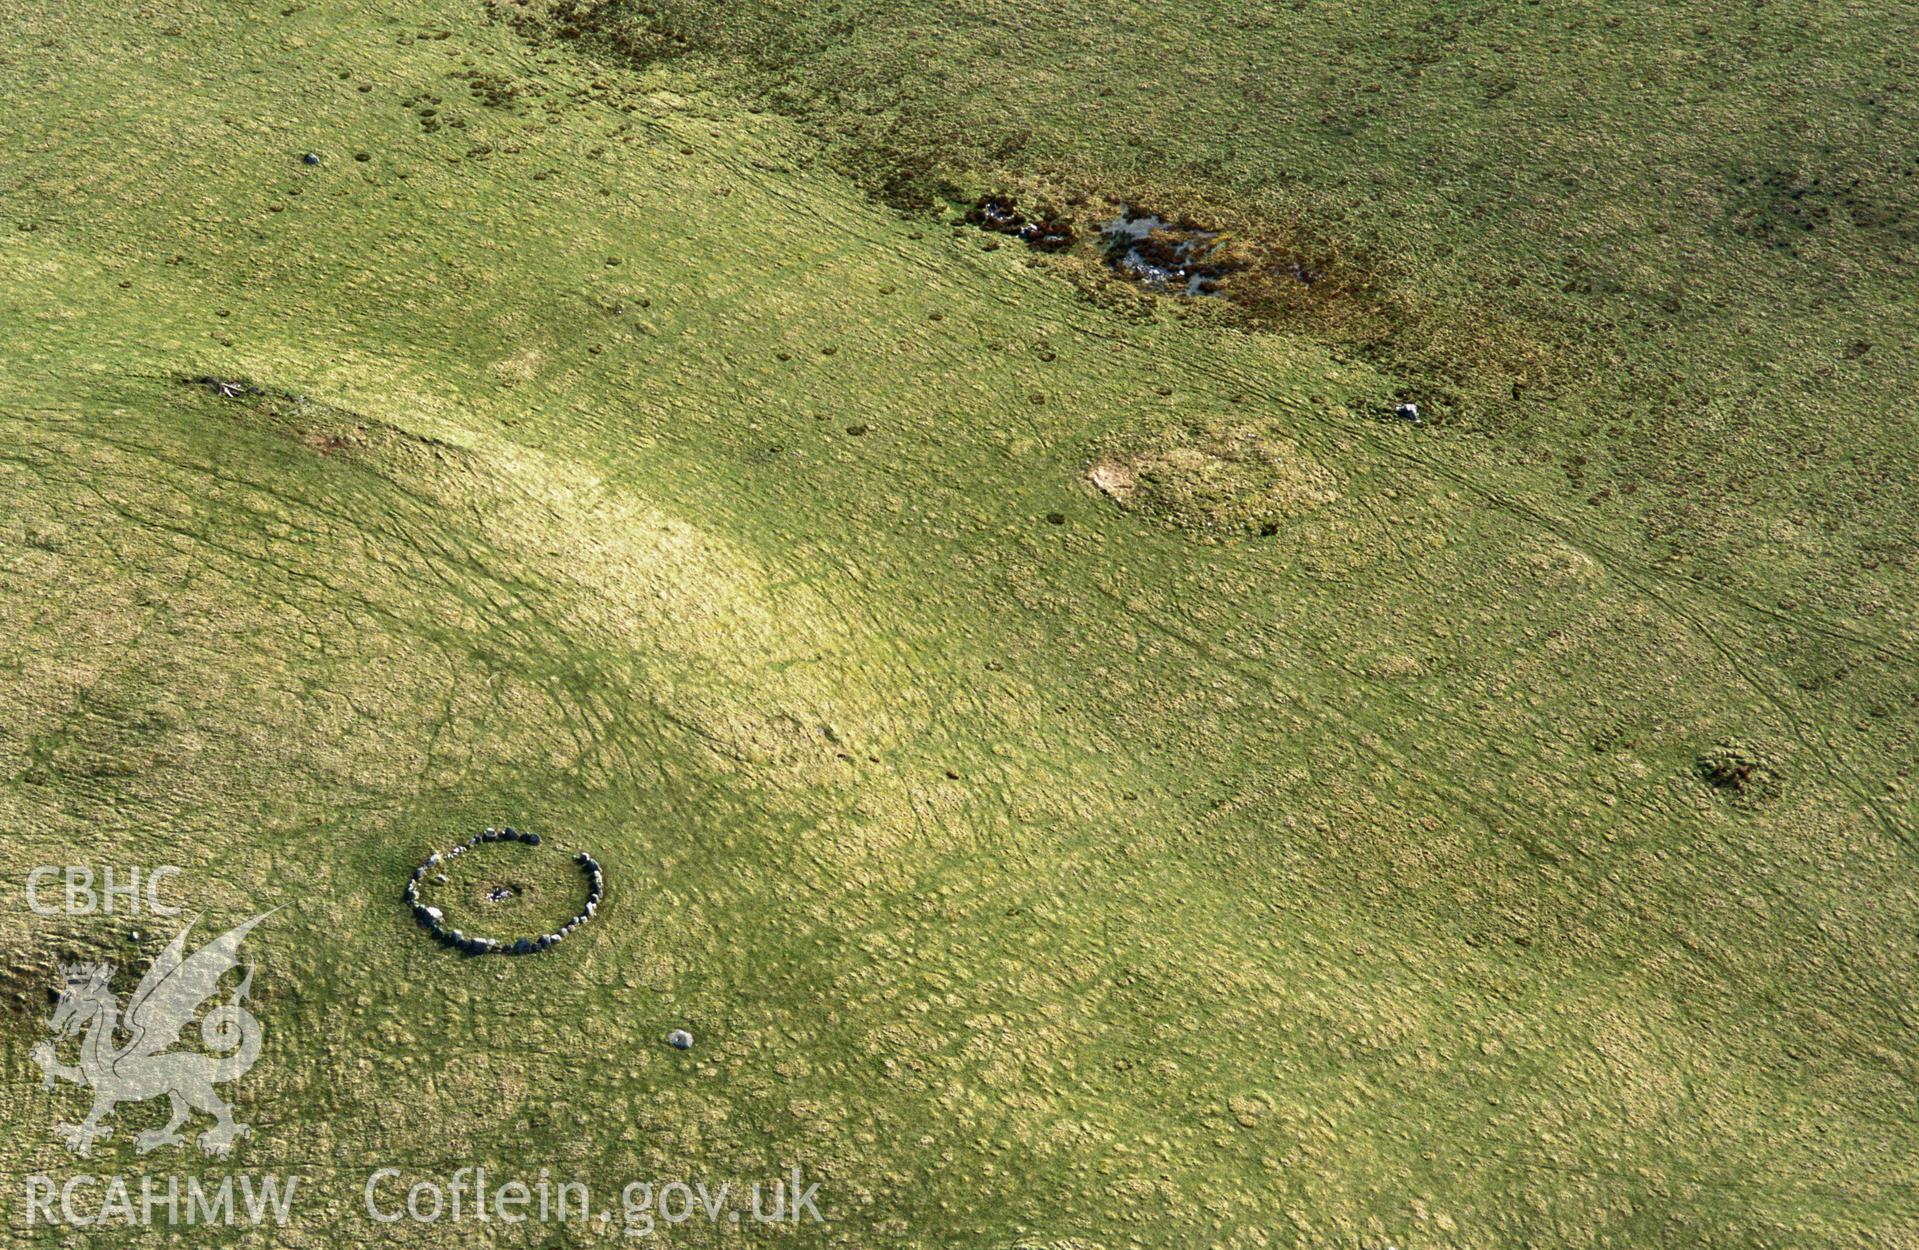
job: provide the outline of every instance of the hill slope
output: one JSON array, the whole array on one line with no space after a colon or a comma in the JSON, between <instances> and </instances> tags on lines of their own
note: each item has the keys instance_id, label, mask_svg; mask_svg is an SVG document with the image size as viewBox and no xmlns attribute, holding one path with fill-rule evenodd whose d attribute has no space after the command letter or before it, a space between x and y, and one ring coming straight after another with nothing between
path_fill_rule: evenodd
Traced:
<instances>
[{"instance_id":1,"label":"hill slope","mask_svg":"<svg viewBox=\"0 0 1919 1250\"><path fill-rule=\"evenodd\" d=\"M370 1225L359 1200L370 1171L551 1170L612 1194L628 1179L811 1174L827 1221L794 1239L849 1246L1911 1244L1914 1226L1913 558L1910 415L1882 401L1911 378L1910 106L1885 72L1899 21L1686 35L1662 15L1586 19L1543 8L1419 28L1399 5L1249 18L1223 6L1029 13L918 6L549 11L418 0L385 6L65 6L10 15L1 31L5 550L4 878L43 864L183 864L177 895L213 927L286 903L253 940L268 1051L234 1097L256 1132L226 1165L173 1155L166 1168L295 1170L318 1196L276 1245L492 1243L492 1229ZM428 943L397 899L420 856L509 821L606 864L607 907L577 938L539 958L463 960ZM1156 298L1107 271L1089 240L1102 213L1147 200L1336 274L1330 304ZM66 950L150 959L170 935L27 911L0 911L10 979L0 1164L11 1176L74 1170L48 1129L82 1100L36 1084L43 987ZM1045 257L962 221L970 197L999 188L1079 214L1080 247ZM132 1172L149 1103L85 1167ZM671 1245L773 1240L769 1229L685 1224ZM1729 132L1755 93L1799 125ZM1378 420L1401 395L1425 399L1428 425ZM1872 103L1827 101L1830 80L1867 82ZM1722 63L1746 38L1765 75Z\"/></svg>"}]
</instances>

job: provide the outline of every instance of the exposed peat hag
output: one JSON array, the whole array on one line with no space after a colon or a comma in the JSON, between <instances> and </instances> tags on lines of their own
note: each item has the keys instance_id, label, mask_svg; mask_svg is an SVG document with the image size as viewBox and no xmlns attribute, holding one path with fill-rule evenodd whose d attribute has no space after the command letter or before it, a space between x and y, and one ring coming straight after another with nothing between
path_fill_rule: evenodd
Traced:
<instances>
[{"instance_id":1,"label":"exposed peat hag","mask_svg":"<svg viewBox=\"0 0 1919 1250\"><path fill-rule=\"evenodd\" d=\"M1222 234L1185 223L1176 224L1147 211L1129 206L1100 229L1107 261L1116 272L1162 293L1192 296L1220 296L1220 281L1240 267L1216 254Z\"/></svg>"},{"instance_id":2,"label":"exposed peat hag","mask_svg":"<svg viewBox=\"0 0 1919 1250\"><path fill-rule=\"evenodd\" d=\"M1230 246L1225 232L1182 220L1176 222L1135 206L1124 206L1120 215L1099 227L1107 262L1116 272L1164 294L1221 297L1230 294L1221 283L1230 276L1259 273L1309 286L1316 282L1320 274L1295 257L1282 255L1276 261L1262 249Z\"/></svg>"},{"instance_id":3,"label":"exposed peat hag","mask_svg":"<svg viewBox=\"0 0 1919 1250\"><path fill-rule=\"evenodd\" d=\"M1161 293L1190 296L1221 296L1223 279L1248 267L1245 259L1224 254L1224 233L1187 222L1174 222L1142 209L1126 206L1117 217L1100 226L1101 249L1109 265L1121 275ZM1047 213L1032 217L1021 210L1015 198L1002 193L983 196L965 213L965 220L985 231L1017 237L1039 252L1062 252L1072 247L1078 236L1072 225ZM1288 258L1275 267L1272 274L1310 284L1317 276L1299 261Z\"/></svg>"},{"instance_id":4,"label":"exposed peat hag","mask_svg":"<svg viewBox=\"0 0 1919 1250\"><path fill-rule=\"evenodd\" d=\"M1070 225L1049 216L1030 219L1019 210L1014 198L1003 195L982 196L966 214L966 220L982 229L1019 238L1036 251L1059 252L1070 248L1077 238Z\"/></svg>"}]
</instances>

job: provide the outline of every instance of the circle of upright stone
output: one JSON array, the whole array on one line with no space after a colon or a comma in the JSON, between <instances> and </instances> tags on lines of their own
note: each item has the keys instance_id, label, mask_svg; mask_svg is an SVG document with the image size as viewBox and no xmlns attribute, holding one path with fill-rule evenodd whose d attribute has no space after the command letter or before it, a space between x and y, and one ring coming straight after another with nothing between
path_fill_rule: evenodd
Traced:
<instances>
[{"instance_id":1,"label":"circle of upright stone","mask_svg":"<svg viewBox=\"0 0 1919 1250\"><path fill-rule=\"evenodd\" d=\"M600 864L586 851L573 857L588 885L588 897L581 911L552 932L506 939L468 934L446 924L441 909L422 903L419 886L426 875L475 846L493 842L516 842L535 848L542 844L541 835L508 827L496 830L490 827L447 852L433 851L413 869L402 895L418 924L439 942L463 954L531 955L554 947L595 915L604 892L604 875Z\"/></svg>"}]
</instances>

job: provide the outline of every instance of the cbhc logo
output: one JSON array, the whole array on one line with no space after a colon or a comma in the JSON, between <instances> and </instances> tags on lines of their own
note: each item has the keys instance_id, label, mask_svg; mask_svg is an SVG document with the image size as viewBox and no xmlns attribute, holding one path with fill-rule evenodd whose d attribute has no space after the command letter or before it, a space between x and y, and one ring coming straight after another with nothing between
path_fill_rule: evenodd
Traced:
<instances>
[{"instance_id":1,"label":"cbhc logo","mask_svg":"<svg viewBox=\"0 0 1919 1250\"><path fill-rule=\"evenodd\" d=\"M27 897L30 909L40 915L141 914L142 908L154 915L166 917L178 915L181 909L163 902L160 895L161 883L169 876L179 874L183 869L165 864L144 873L137 865L117 874L113 866L102 867L98 875L88 866L42 866L34 868L27 876ZM58 878L64 883L57 903L41 899L41 886Z\"/></svg>"}]
</instances>

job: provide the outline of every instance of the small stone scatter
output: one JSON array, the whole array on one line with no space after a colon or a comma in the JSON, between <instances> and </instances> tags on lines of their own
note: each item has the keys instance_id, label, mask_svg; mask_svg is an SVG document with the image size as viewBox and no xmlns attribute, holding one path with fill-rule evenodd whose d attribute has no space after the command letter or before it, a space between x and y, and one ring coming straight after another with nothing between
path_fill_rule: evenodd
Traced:
<instances>
[{"instance_id":1,"label":"small stone scatter","mask_svg":"<svg viewBox=\"0 0 1919 1250\"><path fill-rule=\"evenodd\" d=\"M508 827L498 830L490 828L444 853L432 851L412 872L402 896L416 919L437 941L467 955L499 954L528 955L549 949L596 914L604 891L604 875L600 864L585 851L574 857L590 887L584 909L556 931L507 941L472 935L444 924L444 913L438 908L426 905L420 899L420 882L437 867L473 847L490 842L515 842L536 847L543 843L540 835ZM445 883L445 874L435 874L436 883Z\"/></svg>"},{"instance_id":2,"label":"small stone scatter","mask_svg":"<svg viewBox=\"0 0 1919 1250\"><path fill-rule=\"evenodd\" d=\"M212 375L204 375L190 381L194 384L206 387L222 397L231 399L264 394L260 389L243 380L224 378Z\"/></svg>"}]
</instances>

